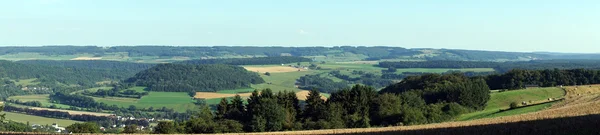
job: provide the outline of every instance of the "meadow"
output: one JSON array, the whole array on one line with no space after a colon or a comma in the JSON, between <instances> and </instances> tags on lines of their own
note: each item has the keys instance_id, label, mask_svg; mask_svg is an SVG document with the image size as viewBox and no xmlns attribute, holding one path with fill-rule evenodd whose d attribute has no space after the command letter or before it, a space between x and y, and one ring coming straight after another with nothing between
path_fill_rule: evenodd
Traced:
<instances>
[{"instance_id":1,"label":"meadow","mask_svg":"<svg viewBox=\"0 0 600 135\"><path fill-rule=\"evenodd\" d=\"M52 103L51 103L49 98L49 94L40 94L38 95L31 95L15 96L9 97L8 100L18 100L22 102L33 101L37 101L41 103L42 105L42 107L46 107L47 108L51 106L51 105L55 105L58 108L69 108L72 106L62 104Z\"/></svg>"},{"instance_id":2,"label":"meadow","mask_svg":"<svg viewBox=\"0 0 600 135\"><path fill-rule=\"evenodd\" d=\"M32 78L28 79L21 79L17 81L18 80L10 80L12 81L17 85L26 86L24 87L31 85L36 85L40 83L41 82L34 82L38 79L36 78Z\"/></svg>"},{"instance_id":3,"label":"meadow","mask_svg":"<svg viewBox=\"0 0 600 135\"><path fill-rule=\"evenodd\" d=\"M189 109L194 110L198 108L193 104L194 100L185 92L150 92L148 96L144 96L140 99L130 98L111 97L101 98L97 97L93 97L96 101L105 103L109 105L116 105L120 107L128 107L132 105L136 106L138 108L147 108L151 107L156 108L160 108L164 107L173 109L179 112L183 112Z\"/></svg>"},{"instance_id":4,"label":"meadow","mask_svg":"<svg viewBox=\"0 0 600 135\"><path fill-rule=\"evenodd\" d=\"M1 112L0 114L6 114L6 120L11 120L17 122L25 123L29 122L30 124L51 125L56 122L59 126L64 127L76 123L81 123L78 121L69 120L63 119L59 119L49 118L37 116L30 115L18 113L6 112Z\"/></svg>"},{"instance_id":5,"label":"meadow","mask_svg":"<svg viewBox=\"0 0 600 135\"><path fill-rule=\"evenodd\" d=\"M555 87L549 87L547 88L535 88L527 89L515 90L500 92L493 92L489 95L491 96L484 110L461 115L457 120L461 121L468 120L509 115L519 114L531 112L538 111L547 107L552 104L543 104L532 106L525 107L517 109L505 111L500 112L502 110L510 108L510 104L514 102L520 104L523 102L534 102L547 101L548 98L557 98L565 96L565 91L559 88Z\"/></svg>"}]
</instances>

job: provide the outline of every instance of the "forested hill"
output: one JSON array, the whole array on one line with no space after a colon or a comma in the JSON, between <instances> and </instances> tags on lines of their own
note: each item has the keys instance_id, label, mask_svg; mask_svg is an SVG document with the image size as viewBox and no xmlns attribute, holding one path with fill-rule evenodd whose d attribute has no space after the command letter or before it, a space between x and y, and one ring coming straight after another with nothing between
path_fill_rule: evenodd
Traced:
<instances>
[{"instance_id":1,"label":"forested hill","mask_svg":"<svg viewBox=\"0 0 600 135\"><path fill-rule=\"evenodd\" d=\"M129 77L127 75L120 72L115 72L107 70L91 69L69 68L38 65L32 65L13 62L0 60L0 78L21 79L28 79L35 78L43 85L50 86L54 86L58 83L69 85L73 84L78 85L93 85L100 81L111 80L121 80Z\"/></svg>"},{"instance_id":2,"label":"forested hill","mask_svg":"<svg viewBox=\"0 0 600 135\"><path fill-rule=\"evenodd\" d=\"M377 65L380 67L389 68L494 68L497 72L504 73L514 69L525 69L534 70L555 69L553 68L562 69L600 69L600 61L594 60L534 60L530 61L503 62L489 62L467 61L410 61L388 62L381 62Z\"/></svg>"},{"instance_id":3,"label":"forested hill","mask_svg":"<svg viewBox=\"0 0 600 135\"><path fill-rule=\"evenodd\" d=\"M267 57L245 58L240 58L218 59L205 59L191 60L179 62L176 63L191 64L217 64L238 65L262 65L279 64L283 64L301 62L311 62L312 60L308 58L301 57L287 56L277 56L273 57Z\"/></svg>"},{"instance_id":4,"label":"forested hill","mask_svg":"<svg viewBox=\"0 0 600 135\"><path fill-rule=\"evenodd\" d=\"M17 63L29 64L33 65L54 66L59 67L76 68L99 69L106 69L125 70L129 70L136 71L135 74L138 71L140 71L151 68L153 66L157 64L138 63L126 62L115 61L99 60L24 60L22 61L17 61Z\"/></svg>"},{"instance_id":5,"label":"forested hill","mask_svg":"<svg viewBox=\"0 0 600 135\"><path fill-rule=\"evenodd\" d=\"M395 59L428 60L444 60L467 61L517 61L541 59L600 59L600 54L569 54L547 53L530 53L468 50L438 49L410 49L399 47L390 47L378 46L374 47L356 46L315 47L261 47L239 46L188 47L162 46L123 46L107 47L85 46L43 46L41 47L0 47L0 56L5 55L13 56L20 53L33 54L44 56L77 55L92 55L96 57L112 56L117 55L128 58L153 57L165 58L180 57L187 57L191 59L212 58L221 58L233 56L248 57L293 56L356 56L366 60Z\"/></svg>"},{"instance_id":6,"label":"forested hill","mask_svg":"<svg viewBox=\"0 0 600 135\"><path fill-rule=\"evenodd\" d=\"M132 83L139 86L147 86L150 91L188 92L205 91L215 91L228 89L247 88L254 84L264 83L264 80L256 73L250 72L243 68L238 66L215 64L192 65L190 64L161 64L146 70L142 71L126 81L128 83Z\"/></svg>"}]
</instances>

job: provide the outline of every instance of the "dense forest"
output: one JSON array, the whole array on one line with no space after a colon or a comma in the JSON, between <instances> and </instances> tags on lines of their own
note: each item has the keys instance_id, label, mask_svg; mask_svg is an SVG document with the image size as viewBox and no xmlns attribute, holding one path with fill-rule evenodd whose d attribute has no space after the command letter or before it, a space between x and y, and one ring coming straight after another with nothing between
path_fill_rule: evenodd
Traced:
<instances>
[{"instance_id":1,"label":"dense forest","mask_svg":"<svg viewBox=\"0 0 600 135\"><path fill-rule=\"evenodd\" d=\"M133 76L136 73L140 71L145 70L150 68L156 64L139 63L125 62L116 61L98 60L24 60L20 61L16 61L16 63L20 63L34 65L50 66L59 67L69 68L86 69L94 69L109 70L112 72L116 72L126 74Z\"/></svg>"},{"instance_id":2,"label":"dense forest","mask_svg":"<svg viewBox=\"0 0 600 135\"><path fill-rule=\"evenodd\" d=\"M32 65L0 60L0 78L21 79L26 79L37 78L36 82L40 82L39 86L54 87L59 84L68 85L73 84L83 86L92 86L99 82L109 80L120 80L128 78L131 73L120 72L117 70L89 69L87 68L78 68L70 67L72 68L38 65L36 64Z\"/></svg>"},{"instance_id":3,"label":"dense forest","mask_svg":"<svg viewBox=\"0 0 600 135\"><path fill-rule=\"evenodd\" d=\"M192 64L217 64L238 65L262 65L283 64L291 63L304 62L311 62L312 60L308 58L301 57L285 56L278 56L274 57L266 57L244 58L239 58L217 59L205 59L189 60L175 63Z\"/></svg>"},{"instance_id":4,"label":"dense forest","mask_svg":"<svg viewBox=\"0 0 600 135\"><path fill-rule=\"evenodd\" d=\"M381 62L377 65L380 67L387 68L494 68L497 72L504 73L509 71L513 69L522 69L535 70L552 69L556 68L561 69L600 69L600 61L592 60L535 60L529 61L507 62L491 62L469 61L439 61L410 61L388 62Z\"/></svg>"},{"instance_id":5,"label":"dense forest","mask_svg":"<svg viewBox=\"0 0 600 135\"><path fill-rule=\"evenodd\" d=\"M224 65L207 65L205 64L201 65L179 64L161 64L147 70L141 71L133 77L125 81L125 82L134 84L138 86L147 86L149 91L159 91L182 92L214 91L230 89L247 88L252 84L264 83L264 80L256 73L250 72L243 68L238 66Z\"/></svg>"},{"instance_id":6,"label":"dense forest","mask_svg":"<svg viewBox=\"0 0 600 135\"><path fill-rule=\"evenodd\" d=\"M376 47L354 46L316 47L258 47L236 46L191 47L157 46L121 46L107 47L85 46L44 46L40 47L3 47L0 50L0 55L22 53L37 53L50 56L63 55L86 54L92 54L96 56L101 56L108 54L122 53L129 57L142 57L146 56L159 57L175 57L180 56L193 58L210 57L235 56L315 56L342 55L346 55L343 53L351 53L353 54L367 56L367 60L393 59L400 58L417 58L427 60L444 60L467 61L492 61L507 60L512 61L516 60L547 59L596 59L600 58L598 54L571 54L539 53L499 52L495 51L458 50L442 49L409 49L397 47L374 46ZM419 57L426 52L437 54L435 55L427 55L423 58Z\"/></svg>"}]
</instances>

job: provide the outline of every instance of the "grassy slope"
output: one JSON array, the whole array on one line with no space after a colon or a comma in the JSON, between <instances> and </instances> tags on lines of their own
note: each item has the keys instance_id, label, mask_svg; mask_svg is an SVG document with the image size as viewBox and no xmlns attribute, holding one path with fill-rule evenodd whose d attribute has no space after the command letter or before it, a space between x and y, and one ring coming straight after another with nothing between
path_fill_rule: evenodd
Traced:
<instances>
[{"instance_id":1,"label":"grassy slope","mask_svg":"<svg viewBox=\"0 0 600 135\"><path fill-rule=\"evenodd\" d=\"M17 122L26 123L29 121L30 124L37 124L46 125L46 124L50 125L54 123L56 123L60 125L58 126L65 127L75 123L79 123L79 121L77 121L61 119L48 118L44 117L29 115L17 113L7 112L1 112L5 114L6 114L6 120L11 120Z\"/></svg>"},{"instance_id":2,"label":"grassy slope","mask_svg":"<svg viewBox=\"0 0 600 135\"><path fill-rule=\"evenodd\" d=\"M530 112L539 110L544 108L545 104L534 106L526 107L509 111L502 112L497 114L498 111L509 108L510 103L515 102L520 103L524 101L536 101L545 100L549 98L553 98L560 97L564 95L564 90L559 88L551 87L549 88L543 88L529 89L517 90L501 92L497 92L491 93L491 98L488 102L486 107L483 111L479 111L462 115L456 120L467 120L498 116L503 116L511 114L518 114Z\"/></svg>"},{"instance_id":3,"label":"grassy slope","mask_svg":"<svg viewBox=\"0 0 600 135\"><path fill-rule=\"evenodd\" d=\"M150 92L149 95L145 96L140 99L130 98L111 97L103 98L93 97L96 101L105 103L109 105L116 105L122 107L128 107L132 104L138 108L147 108L151 107L156 108L160 108L165 107L174 109L175 111L182 112L188 109L193 110L198 108L193 104L192 98L185 92Z\"/></svg>"}]
</instances>

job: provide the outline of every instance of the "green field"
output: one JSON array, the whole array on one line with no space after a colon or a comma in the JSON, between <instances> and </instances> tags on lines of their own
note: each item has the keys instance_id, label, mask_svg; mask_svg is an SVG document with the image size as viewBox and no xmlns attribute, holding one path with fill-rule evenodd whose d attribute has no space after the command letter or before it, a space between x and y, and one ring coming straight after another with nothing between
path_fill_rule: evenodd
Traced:
<instances>
[{"instance_id":1,"label":"green field","mask_svg":"<svg viewBox=\"0 0 600 135\"><path fill-rule=\"evenodd\" d=\"M271 73L271 75L270 76L262 75L261 76L265 81L265 83L252 85L252 88L261 90L262 89L270 88L271 89L275 92L287 90L290 91L298 91L301 89L296 88L295 85L296 80L302 76L310 74L314 74L319 73L324 71L316 70L309 70L307 71L294 72L276 73ZM267 84L270 83L272 84Z\"/></svg>"},{"instance_id":2,"label":"green field","mask_svg":"<svg viewBox=\"0 0 600 135\"><path fill-rule=\"evenodd\" d=\"M216 92L216 93L231 94L246 93L250 93L254 91L256 89L252 88L240 88L242 89L226 90L221 90Z\"/></svg>"},{"instance_id":3,"label":"green field","mask_svg":"<svg viewBox=\"0 0 600 135\"><path fill-rule=\"evenodd\" d=\"M553 87L547 88L540 88L528 89L516 90L501 92L495 92L491 93L491 97L487 104L486 108L484 110L466 114L461 116L456 120L467 120L483 118L497 116L503 116L511 114L521 113L525 113L539 110L545 108L541 105L547 105L545 104L521 108L509 111L502 112L498 113L501 109L508 109L511 103L514 102L520 103L523 102L547 100L549 98L556 98L561 97L565 94L563 90L559 88Z\"/></svg>"},{"instance_id":4,"label":"green field","mask_svg":"<svg viewBox=\"0 0 600 135\"><path fill-rule=\"evenodd\" d=\"M32 85L36 85L40 83L38 82L33 82L37 80L37 78L32 78L30 79L21 79L17 81L16 80L12 80L16 85L27 86Z\"/></svg>"},{"instance_id":5,"label":"green field","mask_svg":"<svg viewBox=\"0 0 600 135\"><path fill-rule=\"evenodd\" d=\"M105 98L93 97L96 101L105 103L109 105L116 105L122 107L130 107L128 106L133 105L139 108L150 108L148 107L158 108L167 107L179 112L183 112L189 109L194 110L198 108L193 104L194 100L185 92L150 92L149 95L145 96L140 99L131 98L109 97Z\"/></svg>"},{"instance_id":6,"label":"green field","mask_svg":"<svg viewBox=\"0 0 600 135\"><path fill-rule=\"evenodd\" d=\"M47 108L50 107L51 105L55 105L58 108L62 108L64 109L69 108L72 106L61 104L51 103L49 98L49 94L42 94L40 95L30 95L18 96L14 96L7 98L10 100L18 100L22 102L33 101L38 101L43 105L41 106Z\"/></svg>"},{"instance_id":7,"label":"green field","mask_svg":"<svg viewBox=\"0 0 600 135\"><path fill-rule=\"evenodd\" d=\"M7 119L5 120L11 120L16 122L25 123L29 122L31 124L35 124L46 125L46 124L50 125L54 123L57 123L59 126L64 127L68 126L75 123L79 123L79 121L68 120L64 119L59 119L49 118L37 116L30 115L18 113L6 112L1 112L0 114L6 114L5 118Z\"/></svg>"},{"instance_id":8,"label":"green field","mask_svg":"<svg viewBox=\"0 0 600 135\"><path fill-rule=\"evenodd\" d=\"M137 92L146 92L146 90L144 90L148 87L144 87L136 86L137 87L133 87L126 90L135 90Z\"/></svg>"},{"instance_id":9,"label":"green field","mask_svg":"<svg viewBox=\"0 0 600 135\"><path fill-rule=\"evenodd\" d=\"M84 91L91 92L95 92L99 90L100 89L109 90L107 89L112 89L112 87L93 87L95 88L91 88L77 91L71 93L69 94L74 94L84 92Z\"/></svg>"}]
</instances>

